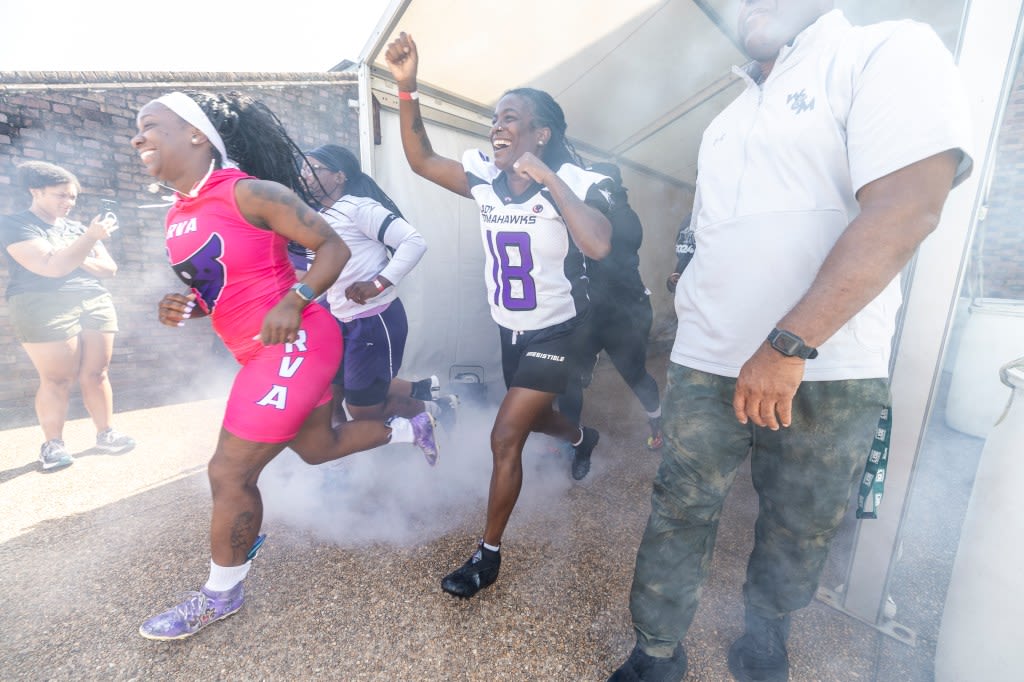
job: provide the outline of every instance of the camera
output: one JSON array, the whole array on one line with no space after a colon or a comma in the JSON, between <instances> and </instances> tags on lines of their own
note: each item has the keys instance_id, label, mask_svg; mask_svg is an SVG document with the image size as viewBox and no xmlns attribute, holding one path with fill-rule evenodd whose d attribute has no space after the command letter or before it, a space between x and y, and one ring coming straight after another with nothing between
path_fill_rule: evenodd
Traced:
<instances>
[{"instance_id":1,"label":"camera","mask_svg":"<svg viewBox=\"0 0 1024 682\"><path fill-rule=\"evenodd\" d=\"M114 223L113 230L120 226L117 225L118 220L117 215L118 203L116 200L108 199L101 199L100 215L102 220L113 220Z\"/></svg>"}]
</instances>

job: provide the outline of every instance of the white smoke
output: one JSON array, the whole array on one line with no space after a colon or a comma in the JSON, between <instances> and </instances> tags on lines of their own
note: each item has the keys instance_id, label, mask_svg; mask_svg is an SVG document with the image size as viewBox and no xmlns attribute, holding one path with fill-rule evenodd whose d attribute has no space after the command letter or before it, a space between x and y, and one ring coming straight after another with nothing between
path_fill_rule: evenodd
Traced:
<instances>
[{"instance_id":1,"label":"white smoke","mask_svg":"<svg viewBox=\"0 0 1024 682\"><path fill-rule=\"evenodd\" d=\"M410 444L395 444L352 455L318 466L307 465L292 450L285 450L262 473L259 484L264 504L265 524L278 522L312 533L315 537L347 547L379 543L404 545L425 543L461 527L479 535L483 529L492 463L489 436L495 410L462 405L459 412L459 424L452 435L439 428L440 455L436 467L429 467L419 449ZM513 518L524 518L532 509L548 505L551 499L563 496L572 484L567 454L557 451L557 441L536 433L529 438L523 456L523 487Z\"/></svg>"}]
</instances>

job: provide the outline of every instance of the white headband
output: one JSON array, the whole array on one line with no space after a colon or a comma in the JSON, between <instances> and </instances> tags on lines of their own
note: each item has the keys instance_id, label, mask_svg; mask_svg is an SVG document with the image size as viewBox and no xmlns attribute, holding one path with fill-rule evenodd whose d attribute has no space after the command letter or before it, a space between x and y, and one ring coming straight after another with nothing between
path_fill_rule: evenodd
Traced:
<instances>
[{"instance_id":1,"label":"white headband","mask_svg":"<svg viewBox=\"0 0 1024 682\"><path fill-rule=\"evenodd\" d=\"M155 100L169 109L204 134L220 154L222 166L234 168L238 165L228 157L223 140L207 116L195 101L187 95L181 92L176 91L163 95Z\"/></svg>"}]
</instances>

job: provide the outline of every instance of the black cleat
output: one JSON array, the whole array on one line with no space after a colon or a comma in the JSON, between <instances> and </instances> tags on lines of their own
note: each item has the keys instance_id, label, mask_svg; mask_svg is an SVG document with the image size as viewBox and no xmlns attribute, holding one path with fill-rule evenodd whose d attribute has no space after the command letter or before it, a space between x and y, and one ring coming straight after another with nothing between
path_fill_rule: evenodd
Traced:
<instances>
[{"instance_id":1,"label":"black cleat","mask_svg":"<svg viewBox=\"0 0 1024 682\"><path fill-rule=\"evenodd\" d=\"M450 437L456 426L457 420L457 413L460 402L458 396L454 394L445 394L433 401L439 408L437 419L441 426Z\"/></svg>"},{"instance_id":2,"label":"black cleat","mask_svg":"<svg viewBox=\"0 0 1024 682\"><path fill-rule=\"evenodd\" d=\"M440 385L438 377L434 374L427 378L411 382L412 387L410 396L414 399L426 402L435 400L440 397Z\"/></svg>"},{"instance_id":3,"label":"black cleat","mask_svg":"<svg viewBox=\"0 0 1024 682\"><path fill-rule=\"evenodd\" d=\"M583 438L579 445L574 447L574 454L571 469L572 477L576 480L581 480L590 472L590 461L592 452L599 440L600 436L598 431L589 427L583 427Z\"/></svg>"},{"instance_id":4,"label":"black cleat","mask_svg":"<svg viewBox=\"0 0 1024 682\"><path fill-rule=\"evenodd\" d=\"M667 658L660 658L647 655L637 643L628 658L611 676L607 682L680 682L687 672L687 657L682 644L678 644L671 657Z\"/></svg>"},{"instance_id":5,"label":"black cleat","mask_svg":"<svg viewBox=\"0 0 1024 682\"><path fill-rule=\"evenodd\" d=\"M494 583L498 576L501 559L500 552L486 549L481 544L470 558L460 567L443 578L441 585L444 591L455 596L463 598L469 598L473 596L480 590Z\"/></svg>"}]
</instances>

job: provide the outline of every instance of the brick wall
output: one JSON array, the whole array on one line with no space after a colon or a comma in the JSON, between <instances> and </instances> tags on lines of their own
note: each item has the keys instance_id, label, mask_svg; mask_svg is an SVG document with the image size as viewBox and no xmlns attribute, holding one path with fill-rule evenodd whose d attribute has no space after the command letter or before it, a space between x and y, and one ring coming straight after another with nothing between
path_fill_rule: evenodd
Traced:
<instances>
[{"instance_id":1,"label":"brick wall","mask_svg":"<svg viewBox=\"0 0 1024 682\"><path fill-rule=\"evenodd\" d=\"M967 286L971 289L964 293L968 295L1024 301L1024 59L1020 61L999 135L998 148L985 221L981 223L974 244L975 258L980 257L982 285L978 286L979 269L972 267Z\"/></svg>"},{"instance_id":2,"label":"brick wall","mask_svg":"<svg viewBox=\"0 0 1024 682\"><path fill-rule=\"evenodd\" d=\"M297 74L101 73L0 73L0 215L22 210L30 204L27 192L17 187L16 165L26 160L45 160L65 167L77 175L83 188L71 217L87 223L98 211L100 197L119 201L120 228L107 243L120 268L117 276L106 283L113 295L120 320L111 369L116 411L191 399L223 389L235 366L214 336L207 321L198 320L182 329L165 328L156 321L156 304L164 293L182 288L166 262L162 236L163 208L141 208L161 200L145 190L151 181L128 143L135 130L134 117L141 105L166 92L187 87L211 91L238 90L262 99L281 119L297 144L304 149L328 142L343 144L358 152L358 112L349 102L358 98L355 76L335 73ZM6 305L0 301L0 428L35 422L32 405L38 377L13 334ZM0 283L6 286L8 268L0 263ZM72 399L72 414L82 414L79 399Z\"/></svg>"}]
</instances>

